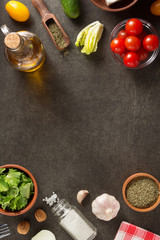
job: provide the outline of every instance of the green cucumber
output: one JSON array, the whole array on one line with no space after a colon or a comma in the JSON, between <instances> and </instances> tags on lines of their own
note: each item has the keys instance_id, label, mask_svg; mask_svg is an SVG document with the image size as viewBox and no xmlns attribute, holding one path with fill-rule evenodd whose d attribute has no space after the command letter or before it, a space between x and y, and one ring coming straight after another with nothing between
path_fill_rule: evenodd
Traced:
<instances>
[{"instance_id":1,"label":"green cucumber","mask_svg":"<svg viewBox=\"0 0 160 240\"><path fill-rule=\"evenodd\" d=\"M70 18L77 18L80 14L80 5L79 0L61 0L61 3L64 11L66 15Z\"/></svg>"}]
</instances>

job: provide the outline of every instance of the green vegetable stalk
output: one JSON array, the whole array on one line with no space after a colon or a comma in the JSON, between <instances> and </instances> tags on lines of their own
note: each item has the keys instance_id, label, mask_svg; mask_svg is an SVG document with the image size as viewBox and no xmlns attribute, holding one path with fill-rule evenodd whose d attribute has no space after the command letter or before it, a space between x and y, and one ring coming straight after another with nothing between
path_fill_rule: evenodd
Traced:
<instances>
[{"instance_id":1,"label":"green vegetable stalk","mask_svg":"<svg viewBox=\"0 0 160 240\"><path fill-rule=\"evenodd\" d=\"M81 51L82 53L86 53L88 55L92 53L97 51L98 43L101 38L103 31L104 25L99 22L100 21L96 21L86 26L78 35L75 44L77 47L80 46L84 46Z\"/></svg>"}]
</instances>

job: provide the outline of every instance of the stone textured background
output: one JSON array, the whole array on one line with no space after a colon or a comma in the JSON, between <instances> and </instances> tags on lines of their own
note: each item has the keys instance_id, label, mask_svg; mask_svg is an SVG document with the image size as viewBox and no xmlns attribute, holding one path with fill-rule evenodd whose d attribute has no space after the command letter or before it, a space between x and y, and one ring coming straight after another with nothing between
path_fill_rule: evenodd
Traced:
<instances>
[{"instance_id":1,"label":"stone textured background","mask_svg":"<svg viewBox=\"0 0 160 240\"><path fill-rule=\"evenodd\" d=\"M59 0L45 0L46 4L51 12L55 14L72 40L68 55L64 56L58 52L43 27L40 16L29 0L21 1L28 6L31 15L28 23L18 23L11 19L5 11L6 0L2 0L0 4L0 25L5 24L13 31L26 30L36 33L42 41L46 50L46 63L40 71L33 73L25 73L17 72L8 65L3 54L3 34L0 35L0 164L15 163L23 166L32 172L38 182L39 194L36 204L27 214L17 217L0 216L0 223L8 223L12 233L7 239L11 240L16 239L29 240L40 230L44 228L53 231L57 238L67 240L71 239L68 235L59 225L47 206L42 201L43 196L50 196L54 190L62 198L77 206L84 214L98 229L97 240L113 240L122 219L154 232L160 235L160 214L159 207L153 211L145 214L134 212L125 205L121 192L123 183L127 177L136 172L147 172L159 179L160 165L160 150L159 146L160 140L160 57L150 66L141 70L127 70L116 63L110 54L109 43L109 36L114 26L126 18L139 17L150 21L160 34L160 19L151 15L149 8L153 0L141 0L133 7L125 12L117 13L104 12L96 7L88 0L81 0L81 16L75 20L68 19L63 11ZM74 46L75 39L81 29L97 19L106 26L96 54L87 56L80 53L80 49ZM120 201L121 209L117 217L109 222L104 222L95 218L91 211L91 203L96 197L105 192L113 195ZM27 236L21 236L16 233L17 222L27 218L31 224L31 230ZM84 206L79 206L76 200L76 194L81 189L89 189L90 197ZM37 223L34 217L34 210L40 207L47 211L48 219L43 223Z\"/></svg>"}]
</instances>

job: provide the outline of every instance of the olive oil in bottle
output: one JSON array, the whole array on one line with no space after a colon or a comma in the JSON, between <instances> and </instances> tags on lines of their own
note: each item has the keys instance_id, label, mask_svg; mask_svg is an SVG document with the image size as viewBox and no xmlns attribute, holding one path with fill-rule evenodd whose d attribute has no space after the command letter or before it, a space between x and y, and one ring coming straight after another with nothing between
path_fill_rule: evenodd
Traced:
<instances>
[{"instance_id":1,"label":"olive oil in bottle","mask_svg":"<svg viewBox=\"0 0 160 240\"><path fill-rule=\"evenodd\" d=\"M2 25L1 29L5 36L4 42L5 46L5 56L8 62L13 68L17 70L26 72L30 72L34 71L38 69L43 65L45 58L45 54L43 46L40 40L36 35L32 33L27 31L11 32L10 31L6 25Z\"/></svg>"}]
</instances>

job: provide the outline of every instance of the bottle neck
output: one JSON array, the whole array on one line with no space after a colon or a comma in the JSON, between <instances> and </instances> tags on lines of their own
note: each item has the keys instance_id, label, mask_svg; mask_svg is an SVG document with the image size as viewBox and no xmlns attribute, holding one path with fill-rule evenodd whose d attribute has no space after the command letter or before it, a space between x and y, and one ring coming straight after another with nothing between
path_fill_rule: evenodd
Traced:
<instances>
[{"instance_id":1,"label":"bottle neck","mask_svg":"<svg viewBox=\"0 0 160 240\"><path fill-rule=\"evenodd\" d=\"M54 215L55 216L59 218L60 219L64 218L69 212L70 211L72 207L65 199L61 199L56 205L52 207L52 212Z\"/></svg>"},{"instance_id":2,"label":"bottle neck","mask_svg":"<svg viewBox=\"0 0 160 240\"><path fill-rule=\"evenodd\" d=\"M22 36L21 36L16 33L12 32L8 34L7 34L4 40L5 46L6 46L8 50L15 52L20 50L20 49L23 45L24 44L24 40L23 40Z\"/></svg>"},{"instance_id":3,"label":"bottle neck","mask_svg":"<svg viewBox=\"0 0 160 240\"><path fill-rule=\"evenodd\" d=\"M34 46L33 41L25 36L15 33L11 33L9 34L8 34L5 39L6 51L7 55L12 56L12 58L13 58L18 61L27 61L32 58L32 57L34 53ZM10 36L9 37L8 36L9 35L11 35L11 34L15 34L19 40L20 41L16 40L14 43L13 39L14 40L13 36L11 36L11 40L10 41ZM6 40L7 37L8 37L8 39L8 43Z\"/></svg>"}]
</instances>

